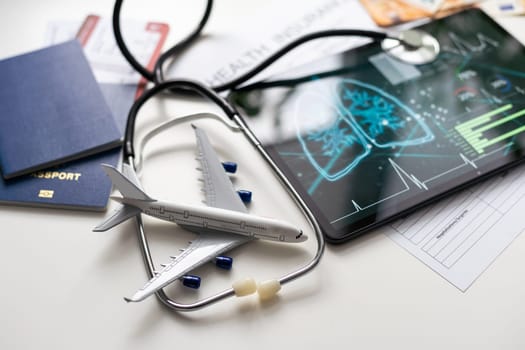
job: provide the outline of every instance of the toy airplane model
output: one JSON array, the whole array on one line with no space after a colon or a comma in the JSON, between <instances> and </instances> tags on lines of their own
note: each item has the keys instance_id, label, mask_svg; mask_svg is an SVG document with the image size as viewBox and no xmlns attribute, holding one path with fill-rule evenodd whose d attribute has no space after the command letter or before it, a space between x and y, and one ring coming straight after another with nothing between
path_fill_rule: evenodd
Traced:
<instances>
[{"instance_id":1,"label":"toy airplane model","mask_svg":"<svg viewBox=\"0 0 525 350\"><path fill-rule=\"evenodd\" d=\"M207 207L165 202L153 199L144 192L136 174L130 165L124 164L122 173L110 165L102 165L115 186L122 193L122 198L111 198L123 204L111 216L92 230L98 232L107 230L141 213L174 223L199 235L179 257L172 257L171 262L165 266L138 291L130 298L125 298L126 301L141 301L172 282L181 279L186 286L197 288L200 284L200 277L187 275L190 271L208 261L215 259L218 266L229 269L231 265L231 258L219 256L224 252L254 239L263 239L281 242L304 242L307 238L302 231L283 221L248 214L246 207L237 193L203 130L193 126L197 138L198 155L203 173Z\"/></svg>"}]
</instances>

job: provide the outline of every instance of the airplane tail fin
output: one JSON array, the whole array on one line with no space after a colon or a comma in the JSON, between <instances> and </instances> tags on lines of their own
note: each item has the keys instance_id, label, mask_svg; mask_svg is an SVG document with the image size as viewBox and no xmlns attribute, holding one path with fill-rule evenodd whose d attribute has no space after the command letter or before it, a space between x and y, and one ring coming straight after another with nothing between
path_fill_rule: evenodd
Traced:
<instances>
[{"instance_id":1,"label":"airplane tail fin","mask_svg":"<svg viewBox=\"0 0 525 350\"><path fill-rule=\"evenodd\" d=\"M102 166L112 181L113 185L117 188L124 198L136 199L138 200L153 201L153 199L146 194L140 187L136 181L136 179L130 179L129 175L127 176L122 173L112 166L106 164L102 164ZM124 170L127 174L131 170L130 165L124 164Z\"/></svg>"},{"instance_id":2,"label":"airplane tail fin","mask_svg":"<svg viewBox=\"0 0 525 350\"><path fill-rule=\"evenodd\" d=\"M149 201L153 201L153 199L146 194L144 192L141 188L135 173L129 165L123 163L123 173L120 172L115 168L109 165L103 164L102 166L111 179L113 184L121 193L124 198L128 198ZM105 231L140 213L140 209L123 203L110 217L93 229L94 232L98 232Z\"/></svg>"}]
</instances>

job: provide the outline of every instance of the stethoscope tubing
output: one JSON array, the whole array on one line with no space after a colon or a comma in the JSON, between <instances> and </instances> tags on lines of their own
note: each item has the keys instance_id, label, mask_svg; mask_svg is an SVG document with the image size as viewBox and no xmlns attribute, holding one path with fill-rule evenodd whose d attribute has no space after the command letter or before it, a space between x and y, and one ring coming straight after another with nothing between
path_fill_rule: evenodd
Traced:
<instances>
[{"instance_id":1,"label":"stethoscope tubing","mask_svg":"<svg viewBox=\"0 0 525 350\"><path fill-rule=\"evenodd\" d=\"M231 129L235 131L241 131L267 163L288 193L299 207L314 232L317 242L317 251L310 261L293 271L278 278L279 284L283 285L309 272L318 265L324 253L325 243L321 229L315 217L287 177L279 168L232 105L218 93L237 88L258 74L288 52L301 45L312 40L329 37L352 36L368 37L374 40L394 39L410 48L410 44L397 37L382 32L366 30L350 29L335 29L316 32L305 35L291 42L264 60L254 68L230 82L217 86L207 86L200 82L190 79L178 79L164 80L163 65L168 59L181 52L191 44L200 34L210 16L213 0L207 0L206 8L202 17L195 29L185 38L162 54L156 62L154 70L150 71L136 60L126 45L120 29L120 12L124 0L116 0L114 8L112 20L114 32L117 44L127 61L144 77L153 84L134 103L129 111L124 138L124 162L128 163L136 170L134 144L134 132L137 117L142 106L152 98L164 92L183 93L196 93L219 107L228 119L219 117ZM164 291L160 290L156 292L158 299L169 308L179 311L190 311L212 304L231 296L236 295L232 287L193 303L185 304L177 302L166 295ZM140 248L149 278L155 277L155 268L143 223L139 215L135 219ZM169 122L169 127L196 119L209 118L210 114L200 113L193 115L181 117ZM142 157L138 161L142 167ZM233 128L231 122L235 124Z\"/></svg>"}]
</instances>

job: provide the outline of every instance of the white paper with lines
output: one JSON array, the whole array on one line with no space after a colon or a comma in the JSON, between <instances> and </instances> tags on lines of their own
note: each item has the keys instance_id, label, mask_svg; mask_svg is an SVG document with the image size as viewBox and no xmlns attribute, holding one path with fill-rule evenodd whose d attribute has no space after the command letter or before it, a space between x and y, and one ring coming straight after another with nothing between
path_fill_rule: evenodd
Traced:
<instances>
[{"instance_id":1,"label":"white paper with lines","mask_svg":"<svg viewBox=\"0 0 525 350\"><path fill-rule=\"evenodd\" d=\"M525 166L521 166L506 173L436 203L392 224L386 233L393 240L461 290L465 291L476 279L521 232L525 226L523 216L525 212Z\"/></svg>"}]
</instances>

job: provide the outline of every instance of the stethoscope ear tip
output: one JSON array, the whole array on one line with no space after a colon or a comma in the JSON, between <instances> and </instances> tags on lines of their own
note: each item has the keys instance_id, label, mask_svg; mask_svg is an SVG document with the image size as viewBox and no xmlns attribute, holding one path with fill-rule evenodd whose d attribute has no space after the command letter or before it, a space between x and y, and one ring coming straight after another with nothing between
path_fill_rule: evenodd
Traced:
<instances>
[{"instance_id":1,"label":"stethoscope ear tip","mask_svg":"<svg viewBox=\"0 0 525 350\"><path fill-rule=\"evenodd\" d=\"M249 295L255 293L257 290L257 285L254 279L252 278L244 278L233 283L232 286L234 292L237 297L240 297Z\"/></svg>"},{"instance_id":2,"label":"stethoscope ear tip","mask_svg":"<svg viewBox=\"0 0 525 350\"><path fill-rule=\"evenodd\" d=\"M267 300L272 298L279 292L281 288L281 284L279 280L275 279L270 280L262 282L258 284L256 282L253 278L244 278L233 283L232 287L236 296L240 297L254 294L256 291L259 295L260 300Z\"/></svg>"},{"instance_id":3,"label":"stethoscope ear tip","mask_svg":"<svg viewBox=\"0 0 525 350\"><path fill-rule=\"evenodd\" d=\"M259 283L257 290L260 300L265 301L263 300L268 300L272 298L280 291L281 287L281 285L279 281L275 279L271 279L273 280L270 280Z\"/></svg>"}]
</instances>

